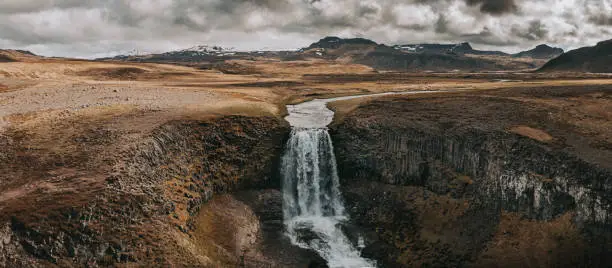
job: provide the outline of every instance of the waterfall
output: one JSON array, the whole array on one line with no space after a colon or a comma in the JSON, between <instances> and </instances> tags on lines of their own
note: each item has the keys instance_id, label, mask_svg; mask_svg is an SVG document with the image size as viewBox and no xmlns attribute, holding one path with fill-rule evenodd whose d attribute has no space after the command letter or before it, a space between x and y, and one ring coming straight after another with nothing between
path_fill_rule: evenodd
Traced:
<instances>
[{"instance_id":1,"label":"waterfall","mask_svg":"<svg viewBox=\"0 0 612 268\"><path fill-rule=\"evenodd\" d=\"M375 263L360 256L360 252L349 240L341 228L342 222L347 219L339 188L339 181L334 153L330 136L326 128L293 128L286 150L282 158L283 194L283 206L284 220L288 235L294 244L304 248L313 249L327 261L330 267L375 267Z\"/></svg>"},{"instance_id":2,"label":"waterfall","mask_svg":"<svg viewBox=\"0 0 612 268\"><path fill-rule=\"evenodd\" d=\"M326 129L298 129L293 130L282 162L284 182L283 191L288 194L284 196L284 208L285 218L289 219L300 216L309 216L342 217L344 213L344 207L340 199L339 184L336 168L336 164L330 137Z\"/></svg>"},{"instance_id":3,"label":"waterfall","mask_svg":"<svg viewBox=\"0 0 612 268\"><path fill-rule=\"evenodd\" d=\"M305 248L314 250L327 261L329 266L333 268L340 267L353 268L376 267L376 262L360 257L360 250L366 245L360 236L354 246L342 230L342 224L347 220L340 190L335 156L331 139L327 127L332 121L334 112L327 108L327 103L334 101L351 99L370 96L379 96L405 94L430 93L432 91L411 91L409 92L392 92L358 96L351 96L328 99L317 99L296 105L287 105L289 115L285 118L293 128L282 159L281 171L283 187L283 212L286 231L293 244Z\"/></svg>"}]
</instances>

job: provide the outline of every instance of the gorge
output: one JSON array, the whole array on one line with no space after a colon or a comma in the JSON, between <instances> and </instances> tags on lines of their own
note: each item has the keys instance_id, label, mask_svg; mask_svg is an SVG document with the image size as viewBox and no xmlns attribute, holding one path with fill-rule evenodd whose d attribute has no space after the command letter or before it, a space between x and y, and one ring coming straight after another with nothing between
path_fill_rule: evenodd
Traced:
<instances>
[{"instance_id":1,"label":"gorge","mask_svg":"<svg viewBox=\"0 0 612 268\"><path fill-rule=\"evenodd\" d=\"M568 52L545 65L564 59L564 68L533 70L561 50L539 46L555 53L517 57L452 45L385 46L365 39L331 38L296 51L228 51L203 47L164 53L89 60L38 56L27 51L0 49L0 267L380 267L609 267L612 260L612 78L609 73L587 72L588 57L566 58L593 50L604 64L609 42Z\"/></svg>"},{"instance_id":2,"label":"gorge","mask_svg":"<svg viewBox=\"0 0 612 268\"><path fill-rule=\"evenodd\" d=\"M142 125L124 123L134 119L142 124L159 116L133 112L126 115L97 118L76 135L73 121L56 122L52 136L37 141L26 135L32 129L11 127L0 139L5 149L0 155L7 191L3 196L5 226L0 233L2 241L0 264L11 267L140 265L149 266L258 267L457 267L515 267L521 265L533 267L605 267L610 261L611 236L610 181L611 175L610 124L612 91L606 86L545 88L508 88L481 92L419 91L313 100L287 107L288 116L239 116L223 115L206 117L178 116L143 130ZM48 142L79 150L69 154L57 150L58 157L52 157L40 148ZM49 178L49 182L33 188L34 182L22 183L26 178ZM120 132L110 126L134 127ZM34 164L36 171L22 168ZM88 191L74 192L75 186Z\"/></svg>"},{"instance_id":3,"label":"gorge","mask_svg":"<svg viewBox=\"0 0 612 268\"><path fill-rule=\"evenodd\" d=\"M308 254L291 265L305 267L409 267L420 266L443 267L511 267L524 264L535 267L604 266L609 262L610 230L610 152L604 147L606 134L595 125L580 126L595 133L587 138L571 124L560 124L558 120L575 123L572 117L597 116L578 113L582 108L559 103L565 98L577 99L583 105L591 105L611 96L609 90L595 87L582 92L542 89L536 94L529 90L493 90L485 97L463 92L433 92L388 93L371 96L356 96L314 100L287 107L289 114L285 119L293 126L280 160L280 194L274 197L282 200L283 226L266 232L283 232L293 245L320 256L324 262ZM283 236L269 243L286 246Z\"/></svg>"}]
</instances>

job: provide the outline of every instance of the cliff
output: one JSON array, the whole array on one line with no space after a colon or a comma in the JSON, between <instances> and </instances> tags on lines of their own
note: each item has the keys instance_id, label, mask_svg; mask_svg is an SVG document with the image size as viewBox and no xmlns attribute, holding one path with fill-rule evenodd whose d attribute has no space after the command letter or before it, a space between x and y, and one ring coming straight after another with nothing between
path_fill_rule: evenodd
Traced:
<instances>
[{"instance_id":1,"label":"cliff","mask_svg":"<svg viewBox=\"0 0 612 268\"><path fill-rule=\"evenodd\" d=\"M518 89L490 92L485 96L465 94L430 97L400 97L375 100L358 108L349 114L332 129L345 196L356 224L370 228L368 254L383 261L386 267L423 266L446 267L450 266L531 265L538 267L563 266L569 265L601 267L608 263L612 221L612 173L609 131L596 125L608 123L609 118L592 114L588 107L596 103L604 109L612 104L611 91L607 88L585 89ZM580 105L568 106L567 97L579 101Z\"/></svg>"},{"instance_id":2,"label":"cliff","mask_svg":"<svg viewBox=\"0 0 612 268\"><path fill-rule=\"evenodd\" d=\"M99 131L94 133L86 132L73 142L80 142L83 152L71 154L75 157L65 164L57 164L61 159L45 158L46 154L21 148L28 143L28 137L12 131L0 137L0 141L7 149L0 156L5 184L21 176L31 176L28 172L41 172L37 176L39 188L25 193L11 192L13 196L2 195L5 206L0 217L3 224L0 234L4 242L0 250L0 264L7 267L86 266L131 265L147 266L236 265L246 256L253 262L264 260L256 253L261 242L255 239L262 232L259 220L247 205L237 201L206 204L215 197L235 200L221 195L247 189L278 188L278 180L275 176L277 159L289 130L288 125L279 118L229 116L200 121L190 120L171 121L155 128L150 134L123 146L113 147L118 138L117 133ZM216 226L236 226L231 235L201 238L211 225L209 216L218 213L235 216L216 219ZM49 178L50 174L74 177L70 180ZM93 167L109 166L104 172ZM72 170L72 175L65 175L66 170ZM241 243L231 242L238 237ZM200 211L205 204L205 211Z\"/></svg>"}]
</instances>

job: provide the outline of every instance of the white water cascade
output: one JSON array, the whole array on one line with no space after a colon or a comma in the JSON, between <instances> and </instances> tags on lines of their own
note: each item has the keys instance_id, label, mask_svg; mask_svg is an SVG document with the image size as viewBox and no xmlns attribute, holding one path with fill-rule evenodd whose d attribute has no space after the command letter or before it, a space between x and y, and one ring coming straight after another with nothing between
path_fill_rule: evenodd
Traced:
<instances>
[{"instance_id":1,"label":"white water cascade","mask_svg":"<svg viewBox=\"0 0 612 268\"><path fill-rule=\"evenodd\" d=\"M319 255L327 261L330 267L375 267L375 263L360 256L360 252L349 240L341 229L341 224L346 218L339 188L339 182L331 139L326 128L294 128L287 146L287 150L282 159L283 185L283 207L284 217L287 233L293 243L301 247L315 250Z\"/></svg>"},{"instance_id":2,"label":"white water cascade","mask_svg":"<svg viewBox=\"0 0 612 268\"><path fill-rule=\"evenodd\" d=\"M341 229L342 222L347 219L339 188L339 180L336 168L336 162L331 139L326 127L331 122L334 113L326 107L327 100L315 100L298 105L288 107L289 115L286 119L293 127L282 161L281 171L283 178L283 211L287 234L293 243L301 247L314 250L327 261L330 267L348 267L353 268L376 267L375 262L361 257L358 249L354 246Z\"/></svg>"},{"instance_id":3,"label":"white water cascade","mask_svg":"<svg viewBox=\"0 0 612 268\"><path fill-rule=\"evenodd\" d=\"M328 102L371 96L399 94L432 93L431 91L413 91L375 94L363 96L353 96L328 99L318 99L300 104L287 106L289 114L285 119L290 123L293 128L282 159L281 168L281 174L283 178L283 212L286 231L293 244L305 248L314 250L328 262L328 266L333 268L340 267L353 268L376 267L376 262L362 257L359 249L363 248L363 238L359 237L357 245L353 245L342 229L342 225L347 219L343 202L341 196L335 156L331 139L327 127L332 121L334 112L327 108Z\"/></svg>"}]
</instances>

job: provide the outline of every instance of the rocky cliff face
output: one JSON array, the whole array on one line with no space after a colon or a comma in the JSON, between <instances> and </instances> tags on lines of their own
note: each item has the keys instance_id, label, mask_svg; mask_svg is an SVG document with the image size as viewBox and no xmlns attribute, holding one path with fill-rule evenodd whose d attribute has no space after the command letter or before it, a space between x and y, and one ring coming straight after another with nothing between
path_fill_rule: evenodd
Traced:
<instances>
[{"instance_id":1,"label":"rocky cliff face","mask_svg":"<svg viewBox=\"0 0 612 268\"><path fill-rule=\"evenodd\" d=\"M333 135L344 190L355 223L370 228L370 245L366 251L389 267L410 265L451 266L487 266L495 262L502 266L523 265L544 266L589 265L601 267L608 262L612 223L612 170L606 162L610 154L609 147L591 145L610 142L596 140L597 134L584 135L584 130L568 125L568 113L581 113L558 105L565 97L517 90L493 93L489 97L459 96L374 101L348 115L344 121L334 127ZM588 94L603 94L609 106L610 89L599 92L572 93L572 98L595 102ZM524 229L507 230L515 218ZM573 146L584 148L606 158L596 158ZM544 234L540 237L521 237L534 232ZM530 258L546 260L530 264ZM529 244L541 245L534 249Z\"/></svg>"},{"instance_id":2,"label":"rocky cliff face","mask_svg":"<svg viewBox=\"0 0 612 268\"><path fill-rule=\"evenodd\" d=\"M350 177L370 178L390 184L422 186L438 194L451 194L460 197L466 195L484 195L502 209L521 212L530 218L548 220L575 208L579 222L610 223L611 218L606 192L610 191L612 173L563 153L556 154L549 152L534 141L521 138L517 135L502 133L489 133L476 130L460 133L435 136L430 133L424 133L416 129L382 129L387 134L375 133L369 137L380 141L375 148L362 145L349 148L348 155L362 151L383 151L387 154L373 155L360 159L359 170L352 169L354 173L346 174ZM446 181L454 171L456 177L465 176L462 184L455 185Z\"/></svg>"},{"instance_id":3,"label":"rocky cliff face","mask_svg":"<svg viewBox=\"0 0 612 268\"><path fill-rule=\"evenodd\" d=\"M269 117L245 117L231 116L203 121L173 121L158 127L147 137L122 149L115 158L108 160L109 170L104 174L75 174L75 179L88 178L89 187L73 185L78 190L65 193L57 187L32 191L26 195L3 196L4 209L1 218L3 224L1 229L0 266L10 267L59 265L64 266L102 266L123 264L127 265L162 266L172 265L193 266L237 265L247 253L242 249L255 249L259 243L256 237L262 232L255 212L247 213L246 204L228 202L221 212L231 215L226 222L217 220L216 224L221 226L236 223L236 235L242 243L224 241L235 236L198 238L208 221L197 217L201 207L215 196L244 189L278 188L278 180L274 178L277 160L289 130L288 125L280 119ZM14 151L8 151L4 163L27 169L25 162L29 153L16 146L17 142L9 135L6 142ZM218 247L217 253L224 250L230 254L212 254L209 248ZM220 211L207 207L212 216ZM13 170L15 176L26 173ZM39 174L41 179L45 179L44 174Z\"/></svg>"}]
</instances>

